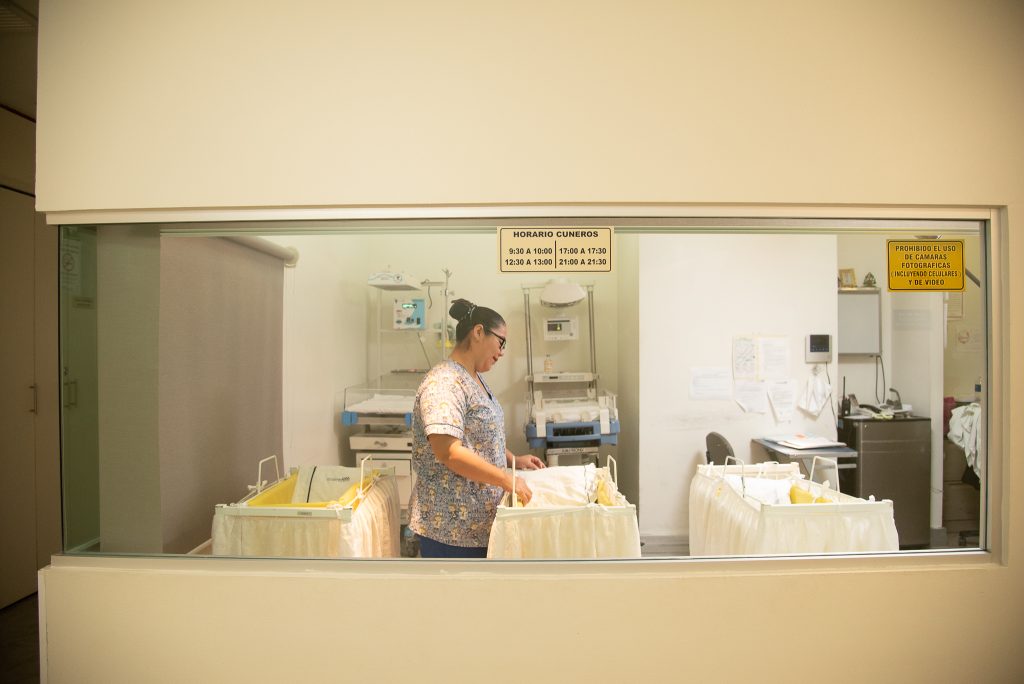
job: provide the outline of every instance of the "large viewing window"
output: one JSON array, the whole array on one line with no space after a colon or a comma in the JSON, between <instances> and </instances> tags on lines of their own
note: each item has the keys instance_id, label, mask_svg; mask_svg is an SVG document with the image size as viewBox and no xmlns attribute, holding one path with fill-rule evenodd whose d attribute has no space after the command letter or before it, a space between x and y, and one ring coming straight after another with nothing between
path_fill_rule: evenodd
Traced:
<instances>
[{"instance_id":1,"label":"large viewing window","mask_svg":"<svg viewBox=\"0 0 1024 684\"><path fill-rule=\"evenodd\" d=\"M633 538L641 558L865 553L986 548L990 306L988 224L973 220L604 219L392 220L64 226L61 230L62 473L65 553L369 557L395 542L406 562L416 562L417 543L406 527L412 482L408 434L413 395L425 371L447 356L455 330L445 310L458 297L498 311L507 322L506 351L485 379L504 412L508 448L583 473L581 509L622 515L594 533L597 546L581 552L580 530L549 515L571 540L551 548L559 558L628 557ZM609 272L500 272L498 227L612 227ZM326 466L357 468L369 454L364 474L378 470L382 504L363 493L360 506L294 506L276 518L263 517L255 504L337 500L345 491L313 495ZM896 250L918 254L918 276L902 289L891 288L901 258ZM550 534L542 523L519 524L499 517L505 537ZM543 290L554 278L579 295L551 302ZM963 289L936 283L938 271L961 274ZM613 506L596 503L598 484L621 495ZM322 553L310 538L331 536Z\"/></svg>"}]
</instances>

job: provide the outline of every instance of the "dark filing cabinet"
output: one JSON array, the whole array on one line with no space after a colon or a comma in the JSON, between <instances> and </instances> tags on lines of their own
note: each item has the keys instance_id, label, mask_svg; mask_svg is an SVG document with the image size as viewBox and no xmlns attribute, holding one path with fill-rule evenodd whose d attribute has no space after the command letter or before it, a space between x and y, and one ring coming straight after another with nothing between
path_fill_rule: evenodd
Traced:
<instances>
[{"instance_id":1,"label":"dark filing cabinet","mask_svg":"<svg viewBox=\"0 0 1024 684\"><path fill-rule=\"evenodd\" d=\"M895 523L901 548L927 546L930 542L930 499L931 439L930 419L921 417L894 418L886 420L869 418L845 417L840 422L838 433L839 439L858 452L857 468L840 470L840 486L843 493L862 498L873 495L876 500L889 499L893 502Z\"/></svg>"}]
</instances>

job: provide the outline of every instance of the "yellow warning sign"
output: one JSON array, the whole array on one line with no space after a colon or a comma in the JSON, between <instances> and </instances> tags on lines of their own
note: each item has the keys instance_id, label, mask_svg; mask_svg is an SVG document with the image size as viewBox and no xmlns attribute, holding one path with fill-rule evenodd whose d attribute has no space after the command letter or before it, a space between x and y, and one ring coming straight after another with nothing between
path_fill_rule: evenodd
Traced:
<instances>
[{"instance_id":1,"label":"yellow warning sign","mask_svg":"<svg viewBox=\"0 0 1024 684\"><path fill-rule=\"evenodd\" d=\"M961 291L965 288L964 245L963 240L887 240L889 289L893 291Z\"/></svg>"},{"instance_id":2,"label":"yellow warning sign","mask_svg":"<svg viewBox=\"0 0 1024 684\"><path fill-rule=\"evenodd\" d=\"M498 246L499 268L500 272L611 272L613 227L574 226L548 227L525 226L521 227L498 227Z\"/></svg>"}]
</instances>

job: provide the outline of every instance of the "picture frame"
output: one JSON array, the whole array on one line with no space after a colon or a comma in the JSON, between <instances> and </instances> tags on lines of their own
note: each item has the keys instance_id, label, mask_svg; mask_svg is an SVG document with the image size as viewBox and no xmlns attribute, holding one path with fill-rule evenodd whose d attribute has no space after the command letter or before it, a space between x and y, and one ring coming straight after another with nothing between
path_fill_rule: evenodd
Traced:
<instances>
[{"instance_id":1,"label":"picture frame","mask_svg":"<svg viewBox=\"0 0 1024 684\"><path fill-rule=\"evenodd\" d=\"M839 286L842 288L857 288L857 281L854 269L850 268L851 269L839 269Z\"/></svg>"}]
</instances>

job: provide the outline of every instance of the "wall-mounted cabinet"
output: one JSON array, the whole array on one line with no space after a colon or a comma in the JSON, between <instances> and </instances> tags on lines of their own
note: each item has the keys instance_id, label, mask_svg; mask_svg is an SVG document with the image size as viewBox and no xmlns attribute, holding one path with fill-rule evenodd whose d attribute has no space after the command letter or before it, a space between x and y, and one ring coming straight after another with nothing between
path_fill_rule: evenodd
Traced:
<instances>
[{"instance_id":1,"label":"wall-mounted cabinet","mask_svg":"<svg viewBox=\"0 0 1024 684\"><path fill-rule=\"evenodd\" d=\"M837 350L840 355L846 354L881 355L881 305L880 290L876 288L845 288L838 291L838 333Z\"/></svg>"}]
</instances>

